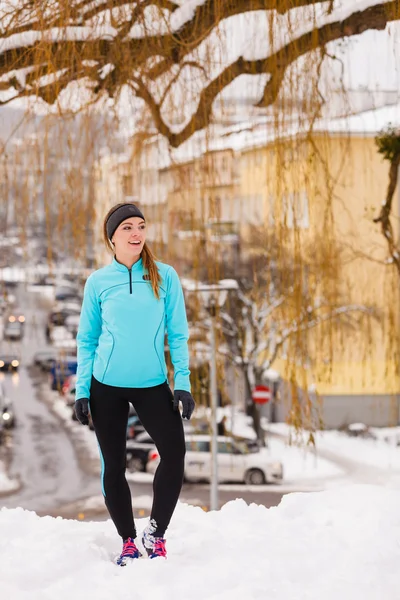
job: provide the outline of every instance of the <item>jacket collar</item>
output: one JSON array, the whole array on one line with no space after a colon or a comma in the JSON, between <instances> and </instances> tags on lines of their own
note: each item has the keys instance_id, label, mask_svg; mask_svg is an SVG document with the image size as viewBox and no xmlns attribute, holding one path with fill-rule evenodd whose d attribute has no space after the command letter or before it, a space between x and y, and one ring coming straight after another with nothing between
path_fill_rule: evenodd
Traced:
<instances>
[{"instance_id":1,"label":"jacket collar","mask_svg":"<svg viewBox=\"0 0 400 600\"><path fill-rule=\"evenodd\" d=\"M119 271L124 272L128 271L128 268L124 265L117 261L115 257L114 256L112 263L113 268L117 269ZM131 271L133 273L142 269L143 265L142 258L141 258L132 266Z\"/></svg>"}]
</instances>

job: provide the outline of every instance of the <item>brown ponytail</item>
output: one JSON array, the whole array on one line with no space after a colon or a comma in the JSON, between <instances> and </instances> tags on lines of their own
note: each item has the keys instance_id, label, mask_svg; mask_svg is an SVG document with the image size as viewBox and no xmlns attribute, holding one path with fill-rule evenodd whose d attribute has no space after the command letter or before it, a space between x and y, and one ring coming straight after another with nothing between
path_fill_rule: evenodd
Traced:
<instances>
[{"instance_id":1,"label":"brown ponytail","mask_svg":"<svg viewBox=\"0 0 400 600\"><path fill-rule=\"evenodd\" d=\"M161 282L161 277L155 262L155 257L145 241L141 255L144 269L147 270L150 282L155 296L159 300L159 286ZM115 257L115 252L114 247L111 241L108 237L106 224L109 217L117 208L126 204L127 203L120 203L113 206L106 215L103 222L103 236L106 247Z\"/></svg>"},{"instance_id":2,"label":"brown ponytail","mask_svg":"<svg viewBox=\"0 0 400 600\"><path fill-rule=\"evenodd\" d=\"M141 254L144 268L147 270L154 293L157 299L160 299L159 292L159 285L161 282L161 277L157 266L155 262L155 258L152 252L148 246L146 241Z\"/></svg>"}]
</instances>

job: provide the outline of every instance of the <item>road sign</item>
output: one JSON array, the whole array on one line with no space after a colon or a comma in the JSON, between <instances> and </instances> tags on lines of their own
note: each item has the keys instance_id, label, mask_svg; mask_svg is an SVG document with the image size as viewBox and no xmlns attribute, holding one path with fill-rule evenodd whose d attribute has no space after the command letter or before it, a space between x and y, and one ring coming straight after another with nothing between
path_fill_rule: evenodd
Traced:
<instances>
[{"instance_id":1,"label":"road sign","mask_svg":"<svg viewBox=\"0 0 400 600\"><path fill-rule=\"evenodd\" d=\"M258 385L253 389L252 396L253 401L258 404L264 404L271 400L272 394L271 390L268 386L262 385Z\"/></svg>"}]
</instances>

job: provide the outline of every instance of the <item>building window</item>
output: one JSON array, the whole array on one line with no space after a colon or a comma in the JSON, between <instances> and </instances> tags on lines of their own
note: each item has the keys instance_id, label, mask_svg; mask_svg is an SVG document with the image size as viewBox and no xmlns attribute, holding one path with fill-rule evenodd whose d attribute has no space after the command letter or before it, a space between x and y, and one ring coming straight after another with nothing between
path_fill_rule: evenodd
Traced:
<instances>
[{"instance_id":1,"label":"building window","mask_svg":"<svg viewBox=\"0 0 400 600\"><path fill-rule=\"evenodd\" d=\"M305 229L309 227L309 206L307 193L303 191L304 192L296 192L285 194L282 198L282 219L284 224L291 229L296 227Z\"/></svg>"},{"instance_id":2,"label":"building window","mask_svg":"<svg viewBox=\"0 0 400 600\"><path fill-rule=\"evenodd\" d=\"M209 200L209 219L213 219L218 220L221 218L221 199L218 195L214 198L210 197Z\"/></svg>"}]
</instances>

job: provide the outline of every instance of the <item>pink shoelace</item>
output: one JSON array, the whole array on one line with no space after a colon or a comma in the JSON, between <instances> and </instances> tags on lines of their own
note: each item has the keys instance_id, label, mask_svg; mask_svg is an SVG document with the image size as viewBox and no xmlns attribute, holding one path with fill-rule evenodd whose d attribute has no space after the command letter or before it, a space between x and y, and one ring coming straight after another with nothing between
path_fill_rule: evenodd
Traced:
<instances>
[{"instance_id":1,"label":"pink shoelace","mask_svg":"<svg viewBox=\"0 0 400 600\"><path fill-rule=\"evenodd\" d=\"M151 558L160 557L164 557L165 559L167 555L166 550L166 540L163 538L155 538L155 540L152 553L150 557Z\"/></svg>"},{"instance_id":2,"label":"pink shoelace","mask_svg":"<svg viewBox=\"0 0 400 600\"><path fill-rule=\"evenodd\" d=\"M139 551L135 543L133 538L128 538L125 542L124 540L121 556L120 558L128 557L133 558L138 558L139 556Z\"/></svg>"}]
</instances>

